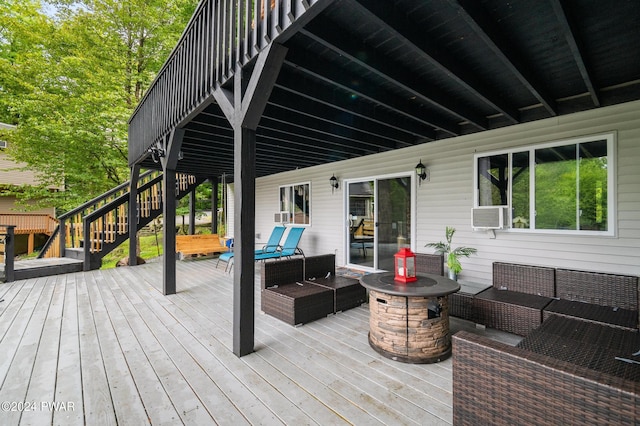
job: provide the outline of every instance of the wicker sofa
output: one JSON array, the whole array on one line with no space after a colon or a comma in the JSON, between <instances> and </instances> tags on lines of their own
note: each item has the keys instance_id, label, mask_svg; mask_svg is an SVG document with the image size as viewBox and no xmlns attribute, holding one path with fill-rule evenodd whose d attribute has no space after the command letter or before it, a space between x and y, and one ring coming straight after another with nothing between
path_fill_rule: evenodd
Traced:
<instances>
[{"instance_id":1,"label":"wicker sofa","mask_svg":"<svg viewBox=\"0 0 640 426\"><path fill-rule=\"evenodd\" d=\"M360 285L359 280L335 275L335 255L332 254L265 262L261 264L261 310L291 325L298 325L310 322L344 310L358 306L366 301L366 289Z\"/></svg>"},{"instance_id":2,"label":"wicker sofa","mask_svg":"<svg viewBox=\"0 0 640 426\"><path fill-rule=\"evenodd\" d=\"M519 347L515 347L480 336L463 331L453 335L453 425L501 424L506 425L552 424L573 425L636 425L640 416L640 381L621 377L561 359ZM609 333L591 332L587 334L591 338L601 337L610 341ZM609 359L609 363L619 363L631 368L640 369L640 366ZM629 335L639 337L638 333L627 332L624 340L629 341ZM584 353L575 346L570 355ZM564 345L571 344L571 339L565 339ZM597 342L597 347L602 346L603 342ZM636 371L631 377L638 377ZM552 349L562 345L554 345Z\"/></svg>"},{"instance_id":3,"label":"wicker sofa","mask_svg":"<svg viewBox=\"0 0 640 426\"><path fill-rule=\"evenodd\" d=\"M638 277L632 276L563 269L556 269L556 299L547 305L542 313L545 320L551 316L555 315L581 319L633 331L637 331L640 327L640 320L638 311L639 303L639 294Z\"/></svg>"},{"instance_id":4,"label":"wicker sofa","mask_svg":"<svg viewBox=\"0 0 640 426\"><path fill-rule=\"evenodd\" d=\"M525 336L540 325L544 319L557 315L581 319L634 331L640 329L638 277L605 273L496 262L493 265L493 286L473 296L470 309L473 313L469 319L489 327Z\"/></svg>"}]
</instances>

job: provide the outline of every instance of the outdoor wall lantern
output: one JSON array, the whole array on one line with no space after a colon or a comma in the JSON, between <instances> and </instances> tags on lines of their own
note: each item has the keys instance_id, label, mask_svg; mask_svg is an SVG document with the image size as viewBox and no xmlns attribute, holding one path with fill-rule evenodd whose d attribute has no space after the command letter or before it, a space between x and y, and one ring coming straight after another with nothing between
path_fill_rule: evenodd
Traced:
<instances>
[{"instance_id":1,"label":"outdoor wall lantern","mask_svg":"<svg viewBox=\"0 0 640 426\"><path fill-rule=\"evenodd\" d=\"M332 195L337 188L338 190L339 185L338 180L335 176L335 173L330 179L330 185L332 189Z\"/></svg>"},{"instance_id":2,"label":"outdoor wall lantern","mask_svg":"<svg viewBox=\"0 0 640 426\"><path fill-rule=\"evenodd\" d=\"M419 181L418 180L420 186L422 182L422 181L426 179L427 179L428 175L427 174L427 170L425 166L421 161L421 158L419 162L415 167L417 177L418 175Z\"/></svg>"},{"instance_id":3,"label":"outdoor wall lantern","mask_svg":"<svg viewBox=\"0 0 640 426\"><path fill-rule=\"evenodd\" d=\"M147 149L149 150L147 151L151 153L152 161L153 159L154 163L158 163L160 159L160 158L164 158L166 154L164 148L162 147L158 144L157 144Z\"/></svg>"},{"instance_id":4,"label":"outdoor wall lantern","mask_svg":"<svg viewBox=\"0 0 640 426\"><path fill-rule=\"evenodd\" d=\"M394 280L403 283L413 282L417 280L415 264L416 266L416 255L407 247L401 249L394 255L395 261L395 275Z\"/></svg>"},{"instance_id":5,"label":"outdoor wall lantern","mask_svg":"<svg viewBox=\"0 0 640 426\"><path fill-rule=\"evenodd\" d=\"M160 159L166 157L166 152L164 148L163 148L161 144L158 143L148 149L148 151L151 155L152 159L155 163L159 163ZM183 151L181 149L178 153L178 160L182 160L184 157Z\"/></svg>"}]
</instances>

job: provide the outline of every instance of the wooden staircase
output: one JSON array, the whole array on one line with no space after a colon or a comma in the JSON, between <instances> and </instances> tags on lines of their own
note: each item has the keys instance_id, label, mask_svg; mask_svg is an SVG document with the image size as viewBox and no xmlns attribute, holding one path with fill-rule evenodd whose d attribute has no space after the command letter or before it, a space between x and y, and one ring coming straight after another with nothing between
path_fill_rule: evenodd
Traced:
<instances>
[{"instance_id":1,"label":"wooden staircase","mask_svg":"<svg viewBox=\"0 0 640 426\"><path fill-rule=\"evenodd\" d=\"M138 182L137 197L137 216L132 222L129 217L130 182L124 183L102 195L59 217L59 225L40 252L39 258L58 258L63 257L81 260L84 270L100 269L102 258L129 238L129 226L133 221L138 231L163 213L163 175L153 170L141 175ZM205 181L190 175L178 174L176 180L177 199L182 198Z\"/></svg>"}]
</instances>

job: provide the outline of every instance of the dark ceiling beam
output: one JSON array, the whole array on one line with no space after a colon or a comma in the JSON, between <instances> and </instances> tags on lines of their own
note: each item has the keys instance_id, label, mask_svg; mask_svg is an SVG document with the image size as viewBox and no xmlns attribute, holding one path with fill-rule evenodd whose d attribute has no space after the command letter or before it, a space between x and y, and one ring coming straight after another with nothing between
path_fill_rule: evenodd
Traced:
<instances>
[{"instance_id":1,"label":"dark ceiling beam","mask_svg":"<svg viewBox=\"0 0 640 426\"><path fill-rule=\"evenodd\" d=\"M416 139L413 135L398 131L377 123L375 123L319 103L311 103L308 99L297 97L294 100L292 94L274 91L270 99L269 104L275 107L290 111L295 114L303 115L310 121L319 121L334 127L338 127L364 134L362 140L381 141L385 147L389 144L396 146L409 146L413 144Z\"/></svg>"},{"instance_id":2,"label":"dark ceiling beam","mask_svg":"<svg viewBox=\"0 0 640 426\"><path fill-rule=\"evenodd\" d=\"M276 150L282 146L286 149L290 147L297 147L307 153L318 151L322 153L332 153L341 158L351 158L355 156L373 154L379 152L379 150L367 145L352 143L346 145L342 139L318 135L313 132L306 129L294 128L286 122L281 120L267 119L269 125L262 128L259 141L270 141Z\"/></svg>"},{"instance_id":3,"label":"dark ceiling beam","mask_svg":"<svg viewBox=\"0 0 640 426\"><path fill-rule=\"evenodd\" d=\"M295 126L299 129L306 129L324 137L333 137L342 141L342 143L366 146L377 152L395 148L396 144L392 141L369 134L362 131L341 126L337 123L326 120L310 120L301 111L296 111L292 108L286 109L280 106L269 104L269 107L262 119L265 120L275 120L279 121L287 126ZM403 142L403 146L408 146L409 144Z\"/></svg>"},{"instance_id":4,"label":"dark ceiling beam","mask_svg":"<svg viewBox=\"0 0 640 426\"><path fill-rule=\"evenodd\" d=\"M289 67L287 72L284 67L280 75L289 74L276 83L276 88L310 100L383 126L412 135L417 139L430 140L435 139L435 134L432 126L428 127L395 113L391 113L388 108L381 108L371 102L361 99L352 99L349 93L338 88L328 86L323 84L319 84L317 80L306 78L301 74L294 74Z\"/></svg>"},{"instance_id":5,"label":"dark ceiling beam","mask_svg":"<svg viewBox=\"0 0 640 426\"><path fill-rule=\"evenodd\" d=\"M467 90L473 95L502 115L513 124L518 123L519 114L517 109L503 102L494 91L490 92L487 84L480 82L477 76L434 45L414 23L410 21L405 13L400 13L397 7L391 2L375 0L352 0L353 7L357 8L370 21L392 33L405 44L412 47L415 54Z\"/></svg>"},{"instance_id":6,"label":"dark ceiling beam","mask_svg":"<svg viewBox=\"0 0 640 426\"><path fill-rule=\"evenodd\" d=\"M359 139L355 137L360 130L351 131L345 127L341 134L333 132L341 126L338 122L327 122L313 123L304 117L306 113L302 112L269 102L258 128L258 142L263 138L277 141L284 144L291 143L302 145L307 153L311 150L326 145L333 151L343 151L350 156L371 154L391 149L402 143L407 147L413 143L391 140L387 140L363 133L363 137ZM189 125L188 129L195 132L224 136L228 140L233 137L227 129L222 129L217 125L223 118L214 113L203 112L197 121Z\"/></svg>"},{"instance_id":7,"label":"dark ceiling beam","mask_svg":"<svg viewBox=\"0 0 640 426\"><path fill-rule=\"evenodd\" d=\"M557 107L555 101L543 87L529 67L525 65L526 62L521 58L517 51L498 30L496 22L492 21L486 12L482 9L482 5L476 0L448 0L452 7L456 9L459 15L470 27L473 31L494 53L510 71L536 99L540 102L550 115L554 116L558 115Z\"/></svg>"},{"instance_id":8,"label":"dark ceiling beam","mask_svg":"<svg viewBox=\"0 0 640 426\"><path fill-rule=\"evenodd\" d=\"M200 124L198 129L190 129L185 139L187 143L183 149L184 159L179 161L188 161L192 159L202 162L203 158L207 159L207 164L223 164L233 157L233 136L216 136L215 140L198 137L202 134L206 134L205 124ZM296 143L289 140L285 141L263 135L257 143L256 151L258 159L266 159L270 165L278 165L278 167L285 167L293 161L299 163L309 161L309 144ZM318 150L318 155L324 155L336 152L332 148ZM345 150L342 155L349 157L354 153Z\"/></svg>"},{"instance_id":9,"label":"dark ceiling beam","mask_svg":"<svg viewBox=\"0 0 640 426\"><path fill-rule=\"evenodd\" d=\"M461 132L457 124L441 119L437 119L431 115L420 106L405 99L388 93L373 85L356 83L362 80L361 76L357 76L344 70L340 70L330 63L321 59L317 56L300 49L295 50L291 49L285 62L286 66L291 67L308 77L316 79L326 84L331 85L345 92L350 93L352 97L365 99L374 104L421 124L454 136L458 136Z\"/></svg>"},{"instance_id":10,"label":"dark ceiling beam","mask_svg":"<svg viewBox=\"0 0 640 426\"><path fill-rule=\"evenodd\" d=\"M274 173L315 165L329 158L332 154L329 149L325 152L320 152L310 157L308 149L292 149L289 144L277 146L271 144L257 143L256 156L259 161L256 167L258 174L265 172ZM178 162L178 166L186 167L190 170L200 170L200 174L209 175L218 175L224 172L231 173L233 165L229 162L233 160L233 150L215 147L216 156L211 155L211 146L204 147L195 143L193 138L188 138L189 148L184 151L184 158ZM207 162L202 161L203 155L208 155Z\"/></svg>"},{"instance_id":11,"label":"dark ceiling beam","mask_svg":"<svg viewBox=\"0 0 640 426\"><path fill-rule=\"evenodd\" d=\"M564 35L572 55L581 75L587 89L595 106L599 107L601 104L598 94L595 88L587 65L584 58L583 50L577 40L575 34L574 27L568 17L566 11L566 9L561 0L549 0L556 16L561 30Z\"/></svg>"},{"instance_id":12,"label":"dark ceiling beam","mask_svg":"<svg viewBox=\"0 0 640 426\"><path fill-rule=\"evenodd\" d=\"M416 98L414 102L421 102L461 121L466 121L481 130L486 130L488 126L487 118L480 115L475 111L463 105L452 101L452 94L447 94L423 81L392 62L389 58L382 58L369 46L343 34L345 29L339 31L325 26L313 26L313 30L303 29L300 33L330 50L356 64L360 67ZM361 59L363 52L366 52L366 61Z\"/></svg>"}]
</instances>

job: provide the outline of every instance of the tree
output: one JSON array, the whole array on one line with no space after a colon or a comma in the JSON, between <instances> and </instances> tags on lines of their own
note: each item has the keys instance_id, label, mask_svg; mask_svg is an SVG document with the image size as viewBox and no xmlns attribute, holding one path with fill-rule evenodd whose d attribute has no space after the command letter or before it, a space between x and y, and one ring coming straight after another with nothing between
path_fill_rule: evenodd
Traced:
<instances>
[{"instance_id":1,"label":"tree","mask_svg":"<svg viewBox=\"0 0 640 426\"><path fill-rule=\"evenodd\" d=\"M17 130L2 137L10 142L10 155L30 168L38 171L43 185L16 195L65 209L70 209L127 180L127 121L181 34L197 4L197 0L131 0L61 1L51 2L57 11L54 17L43 14L39 0L0 0L0 120L18 125ZM50 186L64 187L65 192L50 192Z\"/></svg>"}]
</instances>

